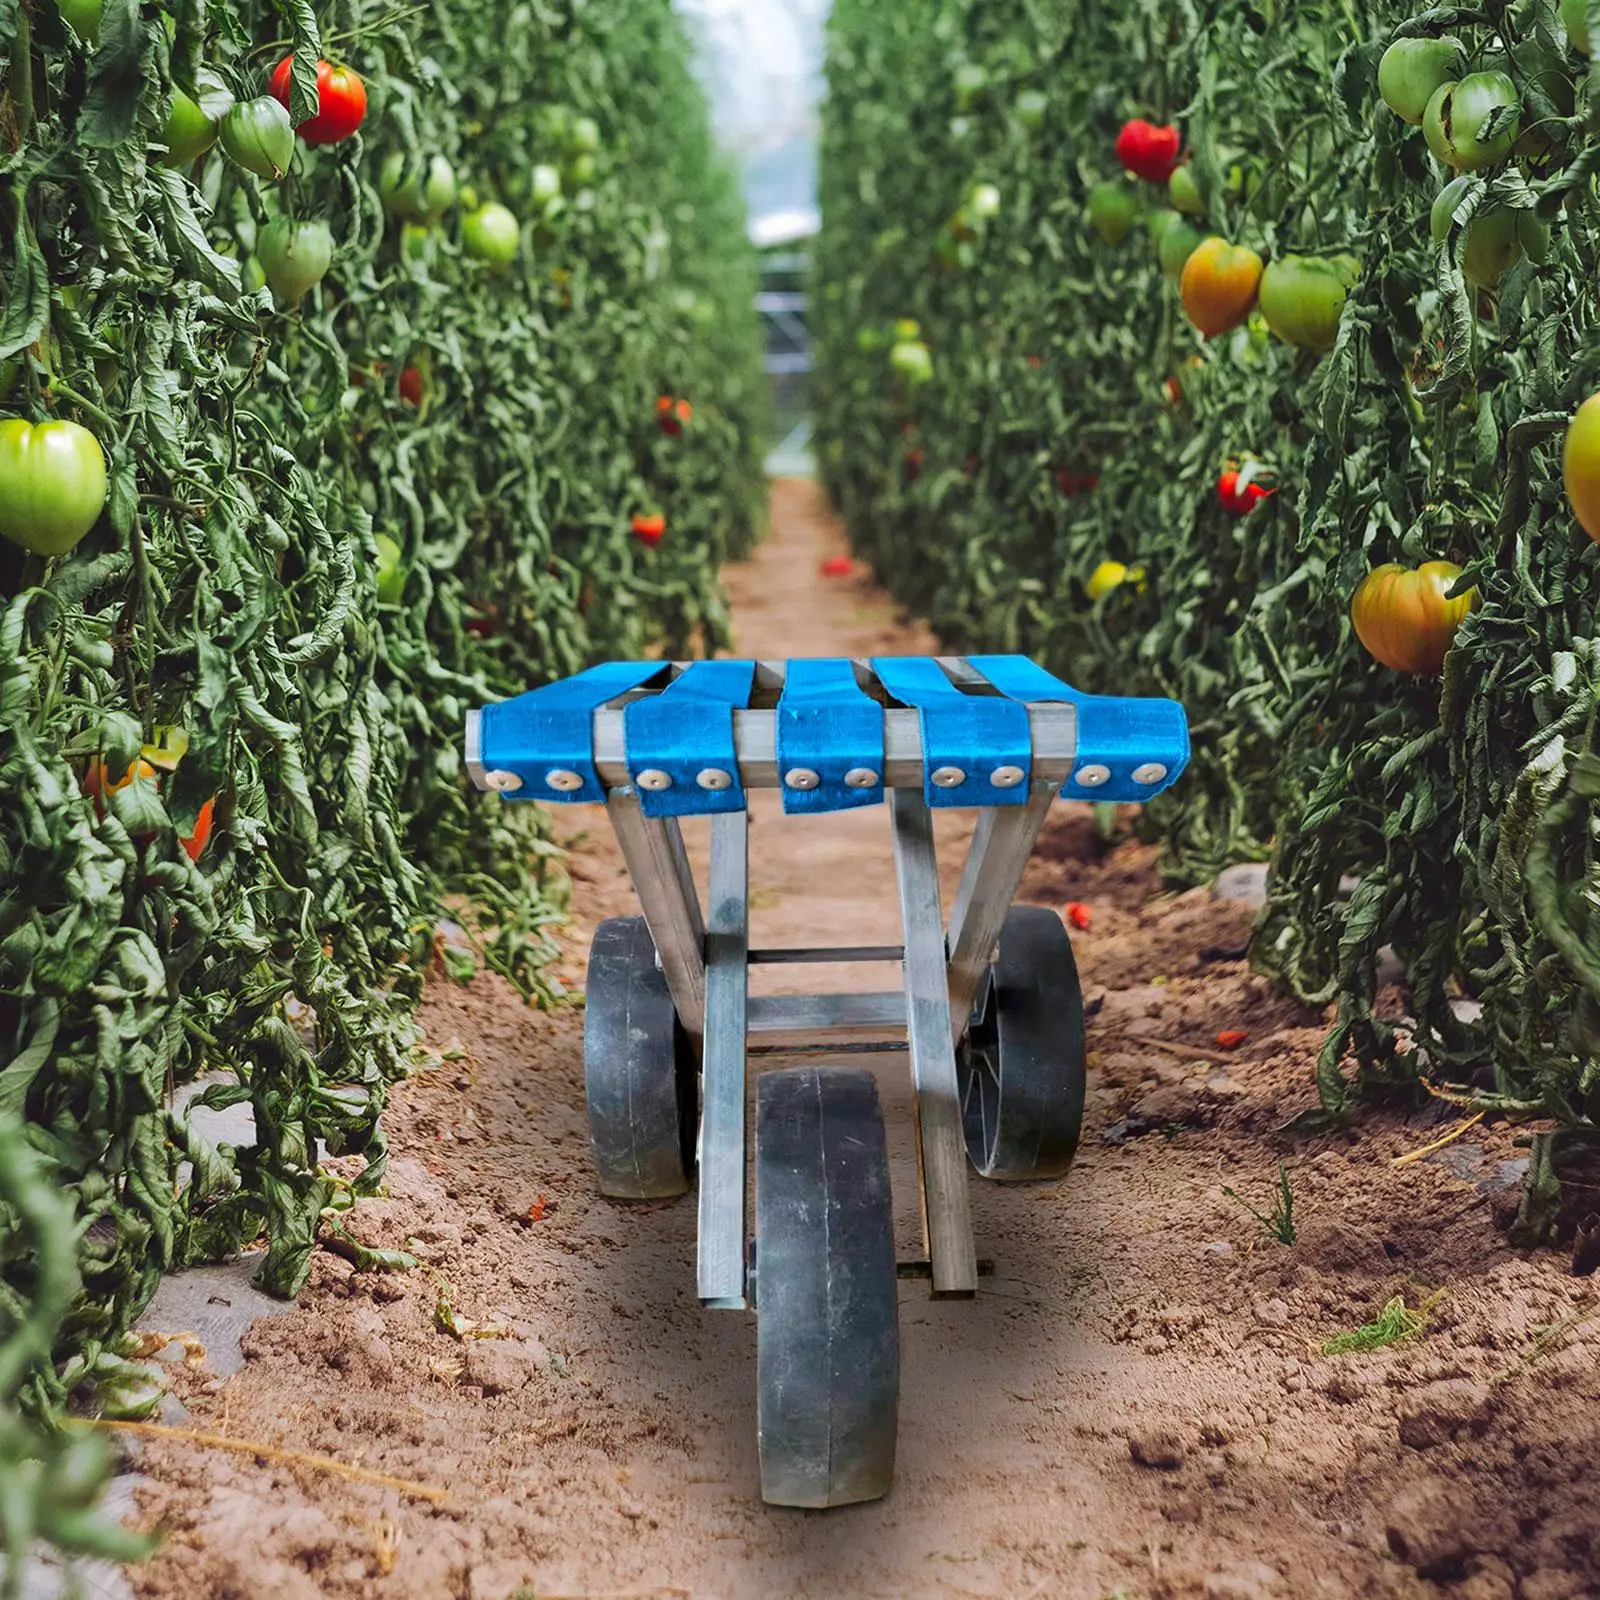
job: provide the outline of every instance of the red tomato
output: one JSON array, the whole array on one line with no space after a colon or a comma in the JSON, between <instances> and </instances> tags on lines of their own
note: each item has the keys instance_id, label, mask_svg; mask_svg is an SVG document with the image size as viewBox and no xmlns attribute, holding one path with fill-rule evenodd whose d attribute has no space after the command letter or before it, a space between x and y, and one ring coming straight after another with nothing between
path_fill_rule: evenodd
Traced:
<instances>
[{"instance_id":1,"label":"red tomato","mask_svg":"<svg viewBox=\"0 0 1600 1600\"><path fill-rule=\"evenodd\" d=\"M1029 367L1036 370L1040 368L1042 364L1041 357L1035 354L1027 356L1027 363Z\"/></svg>"},{"instance_id":2,"label":"red tomato","mask_svg":"<svg viewBox=\"0 0 1600 1600\"><path fill-rule=\"evenodd\" d=\"M1134 119L1125 123L1115 142L1115 152L1124 169L1147 181L1165 184L1180 163L1181 138L1177 127L1154 125L1141 119Z\"/></svg>"},{"instance_id":3,"label":"red tomato","mask_svg":"<svg viewBox=\"0 0 1600 1600\"><path fill-rule=\"evenodd\" d=\"M666 530L667 523L664 514L658 513L635 513L631 520L632 533L644 544L651 547L659 544Z\"/></svg>"},{"instance_id":4,"label":"red tomato","mask_svg":"<svg viewBox=\"0 0 1600 1600\"><path fill-rule=\"evenodd\" d=\"M676 412L672 397L664 395L659 397L656 406L658 421L662 432L670 436L678 436L681 432L681 422Z\"/></svg>"},{"instance_id":5,"label":"red tomato","mask_svg":"<svg viewBox=\"0 0 1600 1600\"><path fill-rule=\"evenodd\" d=\"M1068 902L1065 908L1065 917L1074 929L1080 931L1087 931L1091 923L1091 910L1087 905L1077 902Z\"/></svg>"},{"instance_id":6,"label":"red tomato","mask_svg":"<svg viewBox=\"0 0 1600 1600\"><path fill-rule=\"evenodd\" d=\"M1239 482L1241 474L1237 470L1229 468L1219 475L1217 486L1218 500L1226 511L1233 516L1243 516L1249 513L1262 501L1277 491L1253 480L1240 487Z\"/></svg>"},{"instance_id":7,"label":"red tomato","mask_svg":"<svg viewBox=\"0 0 1600 1600\"><path fill-rule=\"evenodd\" d=\"M842 555L836 555L826 558L821 564L821 573L828 577L843 577L851 575L854 569L854 564L850 557Z\"/></svg>"},{"instance_id":8,"label":"red tomato","mask_svg":"<svg viewBox=\"0 0 1600 1600\"><path fill-rule=\"evenodd\" d=\"M398 391L401 398L414 407L420 407L423 399L424 387L422 374L417 367L408 365L402 370L398 382Z\"/></svg>"},{"instance_id":9,"label":"red tomato","mask_svg":"<svg viewBox=\"0 0 1600 1600\"><path fill-rule=\"evenodd\" d=\"M192 862L197 860L206 847L212 831L215 801L214 797L205 802L198 813L194 832L189 836L179 840Z\"/></svg>"},{"instance_id":10,"label":"red tomato","mask_svg":"<svg viewBox=\"0 0 1600 1600\"><path fill-rule=\"evenodd\" d=\"M1072 474L1064 468L1058 470L1056 476L1059 489L1066 496L1070 498L1091 492L1097 487L1099 479L1097 474Z\"/></svg>"},{"instance_id":11,"label":"red tomato","mask_svg":"<svg viewBox=\"0 0 1600 1600\"><path fill-rule=\"evenodd\" d=\"M913 446L906 451L904 462L904 468L907 481L914 481L921 473L925 460L925 454L921 447Z\"/></svg>"},{"instance_id":12,"label":"red tomato","mask_svg":"<svg viewBox=\"0 0 1600 1600\"><path fill-rule=\"evenodd\" d=\"M324 59L317 63L318 112L295 129L300 138L310 145L330 145L348 138L361 126L366 111L367 95L362 79L350 68L334 66ZM291 55L278 64L270 79L270 92L286 109L290 105Z\"/></svg>"},{"instance_id":13,"label":"red tomato","mask_svg":"<svg viewBox=\"0 0 1600 1600\"><path fill-rule=\"evenodd\" d=\"M1215 1038L1216 1045L1222 1049L1235 1049L1248 1040L1249 1036L1248 1030L1242 1029L1231 1029L1218 1032Z\"/></svg>"}]
</instances>

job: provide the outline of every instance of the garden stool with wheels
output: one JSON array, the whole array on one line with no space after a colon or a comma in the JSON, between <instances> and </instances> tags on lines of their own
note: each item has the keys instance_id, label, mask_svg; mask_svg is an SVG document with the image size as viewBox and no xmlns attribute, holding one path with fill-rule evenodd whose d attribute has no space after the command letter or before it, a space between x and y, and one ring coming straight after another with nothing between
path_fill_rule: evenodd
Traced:
<instances>
[{"instance_id":1,"label":"garden stool with wheels","mask_svg":"<svg viewBox=\"0 0 1600 1600\"><path fill-rule=\"evenodd\" d=\"M685 1194L698 1179L698 1294L707 1308L755 1310L762 1497L774 1504L823 1508L882 1497L893 1475L898 1391L897 1276L927 1275L936 1296L972 1296L979 1276L964 1167L1005 1182L1061 1178L1074 1159L1084 1098L1083 1006L1069 938L1053 910L1011 903L1052 800L1144 801L1174 782L1189 757L1187 719L1174 701L1084 695L1021 656L610 663L468 714L465 758L474 783L507 799L605 804L644 914L603 922L593 939L587 981L585 1059L590 1134L601 1192L623 1201ZM748 789L779 788L786 813L829 813L888 801L903 927L899 946L751 949L748 938ZM897 1267L883 1123L873 1075L826 1059L879 1048L910 1053L925 1260ZM883 992L750 997L752 963L897 962L904 983ZM932 808L979 807L982 813L946 927L933 848ZM708 903L701 908L677 819L703 813L712 817ZM748 1058L765 1054L809 1062L758 1077L754 1113L754 1230L747 1214Z\"/></svg>"}]
</instances>

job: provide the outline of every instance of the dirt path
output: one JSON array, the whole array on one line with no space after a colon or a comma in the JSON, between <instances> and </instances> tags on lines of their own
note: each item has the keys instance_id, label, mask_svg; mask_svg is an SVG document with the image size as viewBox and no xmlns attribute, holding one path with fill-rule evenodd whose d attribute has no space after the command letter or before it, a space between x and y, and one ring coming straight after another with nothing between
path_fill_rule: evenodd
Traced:
<instances>
[{"instance_id":1,"label":"dirt path","mask_svg":"<svg viewBox=\"0 0 1600 1600\"><path fill-rule=\"evenodd\" d=\"M622 1207L597 1199L590 1177L582 1095L581 1014L538 1015L494 979L432 987L423 1020L442 1062L399 1089L389 1121L394 1155L388 1198L361 1204L350 1226L365 1243L415 1249L432 1270L385 1277L321 1253L300 1308L251 1332L245 1369L221 1386L179 1374L195 1427L326 1455L449 1490L446 1506L284 1465L164 1443L147 1450L145 1512L171 1530L165 1553L134 1579L142 1597L484 1599L592 1595L844 1600L852 1596L1099 1600L1450 1596L1455 1600L1594 1600L1600 1593L1594 1486L1600 1479L1600 1297L1554 1258L1520 1259L1496 1228L1514 1135L1480 1126L1428 1159L1392 1164L1450 1129L1454 1112L1368 1114L1350 1134L1293 1142L1275 1131L1313 1101L1310 1068L1323 1021L1273 997L1239 960L1247 914L1203 892L1164 897L1145 846L1098 847L1083 815L1061 808L1028 875L1026 899L1091 911L1075 942L1091 1006L1091 1087L1083 1154L1065 1183L1040 1189L973 1186L980 1253L998 1263L974 1304L932 1302L921 1283L902 1284L903 1394L897 1486L885 1503L818 1515L765 1509L756 1495L753 1322L701 1311L693 1295L694 1204ZM754 562L729 574L743 649L768 656L927 649L866 581L820 579L817 561L840 544L805 484L778 484L773 537ZM794 942L889 939L897 921L884 813L789 825L774 805L756 810L752 838L756 937ZM568 976L577 984L590 929L633 903L610 837L569 812L576 919ZM1323 1356L1322 1341L1374 1318L1395 1295L1428 1310L1422 1335L1377 1353ZM904 1251L916 1246L902 1057L881 1061ZM1281 1158L1292 1182L1297 1243L1275 1243L1224 1187L1268 1209ZM438 1326L442 1284L457 1315L507 1335L460 1341ZM1219 1029L1249 1030L1238 1050L1215 1048Z\"/></svg>"}]
</instances>

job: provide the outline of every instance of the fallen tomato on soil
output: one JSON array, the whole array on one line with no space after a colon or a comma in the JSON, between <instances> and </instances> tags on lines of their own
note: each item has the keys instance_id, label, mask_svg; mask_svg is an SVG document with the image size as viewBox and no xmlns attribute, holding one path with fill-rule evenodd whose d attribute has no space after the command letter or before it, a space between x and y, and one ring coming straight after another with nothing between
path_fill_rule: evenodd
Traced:
<instances>
[{"instance_id":1,"label":"fallen tomato on soil","mask_svg":"<svg viewBox=\"0 0 1600 1600\"><path fill-rule=\"evenodd\" d=\"M1229 1050L1237 1048L1247 1041L1250 1033L1245 1029L1230 1029L1219 1031L1215 1036L1215 1043L1218 1048Z\"/></svg>"},{"instance_id":2,"label":"fallen tomato on soil","mask_svg":"<svg viewBox=\"0 0 1600 1600\"><path fill-rule=\"evenodd\" d=\"M854 570L854 563L850 557L842 555L834 555L823 560L820 568L822 575L832 578L850 576Z\"/></svg>"},{"instance_id":3,"label":"fallen tomato on soil","mask_svg":"<svg viewBox=\"0 0 1600 1600\"><path fill-rule=\"evenodd\" d=\"M1078 931L1087 931L1091 924L1091 909L1081 902L1068 902L1064 909L1064 914L1071 927Z\"/></svg>"}]
</instances>

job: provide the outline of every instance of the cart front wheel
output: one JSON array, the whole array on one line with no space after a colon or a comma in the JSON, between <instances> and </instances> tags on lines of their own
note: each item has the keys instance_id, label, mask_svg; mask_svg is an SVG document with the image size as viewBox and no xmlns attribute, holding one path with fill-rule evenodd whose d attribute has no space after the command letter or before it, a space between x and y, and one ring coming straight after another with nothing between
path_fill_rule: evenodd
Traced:
<instances>
[{"instance_id":1,"label":"cart front wheel","mask_svg":"<svg viewBox=\"0 0 1600 1600\"><path fill-rule=\"evenodd\" d=\"M869 1073L849 1067L778 1070L759 1079L756 1144L756 1271L759 1440L763 1499L771 1504L819 1508L873 1500L888 1492L895 1459L899 1362L895 1256L885 1140L875 1081Z\"/></svg>"},{"instance_id":2,"label":"cart front wheel","mask_svg":"<svg viewBox=\"0 0 1600 1600\"><path fill-rule=\"evenodd\" d=\"M1086 1086L1085 1039L1082 994L1068 934L1056 912L1047 907L1012 906L1005 919L983 1014L974 1023L958 1058L965 1133L970 1158L980 1175L1003 1182L1061 1178L1070 1168L1078 1143Z\"/></svg>"},{"instance_id":3,"label":"cart front wheel","mask_svg":"<svg viewBox=\"0 0 1600 1600\"><path fill-rule=\"evenodd\" d=\"M643 917L606 919L596 930L588 962L584 1037L586 1092L591 1141L601 1193L618 1199L655 1199L679 1196L690 1188L695 1170L696 1068L693 1051L680 1024L664 976L657 967L653 942Z\"/></svg>"}]
</instances>

